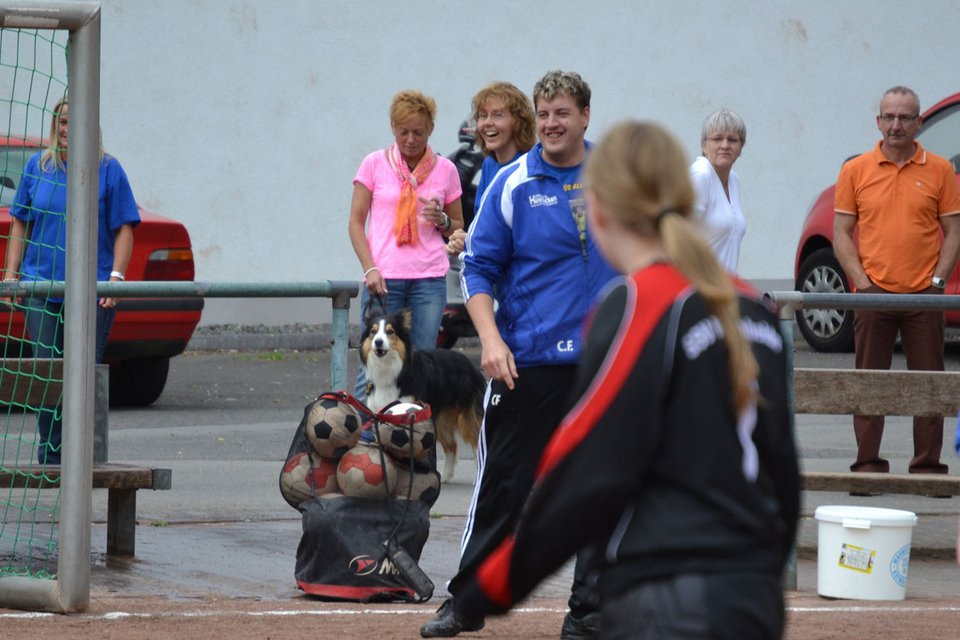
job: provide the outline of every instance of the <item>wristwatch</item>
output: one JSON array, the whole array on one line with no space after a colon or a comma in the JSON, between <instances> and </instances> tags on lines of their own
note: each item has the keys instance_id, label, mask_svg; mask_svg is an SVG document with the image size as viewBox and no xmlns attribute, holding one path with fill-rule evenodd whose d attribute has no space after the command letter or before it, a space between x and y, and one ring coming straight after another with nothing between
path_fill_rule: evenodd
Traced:
<instances>
[{"instance_id":1,"label":"wristwatch","mask_svg":"<svg viewBox=\"0 0 960 640\"><path fill-rule=\"evenodd\" d=\"M931 280L932 285L937 288L941 289L945 289L946 281L942 278L935 276L933 276Z\"/></svg>"}]
</instances>

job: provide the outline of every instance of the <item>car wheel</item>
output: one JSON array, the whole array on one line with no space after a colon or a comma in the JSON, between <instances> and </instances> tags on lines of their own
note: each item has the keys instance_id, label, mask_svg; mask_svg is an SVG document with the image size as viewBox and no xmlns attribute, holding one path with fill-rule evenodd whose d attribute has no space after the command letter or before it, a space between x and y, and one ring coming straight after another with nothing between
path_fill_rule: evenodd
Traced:
<instances>
[{"instance_id":1,"label":"car wheel","mask_svg":"<svg viewBox=\"0 0 960 640\"><path fill-rule=\"evenodd\" d=\"M110 391L110 405L124 407L143 407L148 406L157 400L163 392L167 380L169 368L169 358L136 358L112 365L111 364L109 381Z\"/></svg>"},{"instance_id":2,"label":"car wheel","mask_svg":"<svg viewBox=\"0 0 960 640\"><path fill-rule=\"evenodd\" d=\"M854 342L853 312L849 310L823 309L801 309L796 312L796 317L801 333L807 342L816 350L822 352L848 352L853 350ZM796 290L805 293L849 293L846 277L831 248L823 248L812 253L802 264L797 276Z\"/></svg>"}]
</instances>

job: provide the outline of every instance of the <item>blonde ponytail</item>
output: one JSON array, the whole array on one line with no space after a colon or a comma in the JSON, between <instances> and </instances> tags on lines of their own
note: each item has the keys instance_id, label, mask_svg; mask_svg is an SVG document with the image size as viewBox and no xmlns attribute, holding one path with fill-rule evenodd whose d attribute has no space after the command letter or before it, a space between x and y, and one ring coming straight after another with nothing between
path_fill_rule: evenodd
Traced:
<instances>
[{"instance_id":1,"label":"blonde ponytail","mask_svg":"<svg viewBox=\"0 0 960 640\"><path fill-rule=\"evenodd\" d=\"M754 383L760 370L749 343L740 328L739 297L731 278L720 264L712 250L698 230L685 218L678 215L667 215L661 221L659 230L669 257L674 264L687 278L705 300L710 310L717 318L722 326L729 354L728 366L734 397L734 408L738 414L754 400Z\"/></svg>"}]
</instances>

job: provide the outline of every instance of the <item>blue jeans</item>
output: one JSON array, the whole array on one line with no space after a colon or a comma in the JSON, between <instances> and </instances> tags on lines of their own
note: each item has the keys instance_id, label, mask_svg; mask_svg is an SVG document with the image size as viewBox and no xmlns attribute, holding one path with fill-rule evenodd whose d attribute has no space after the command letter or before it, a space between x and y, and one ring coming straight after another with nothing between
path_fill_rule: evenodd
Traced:
<instances>
[{"instance_id":1,"label":"blue jeans","mask_svg":"<svg viewBox=\"0 0 960 640\"><path fill-rule=\"evenodd\" d=\"M415 349L436 349L436 342L446 302L446 281L445 277L414 279L386 279L388 292L383 301L385 314L395 313L408 308L412 313L411 338ZM366 400L366 386L367 382L365 369L361 363L358 373L354 395L362 402ZM361 324L362 328L370 309L371 297L366 287L361 286Z\"/></svg>"},{"instance_id":2,"label":"blue jeans","mask_svg":"<svg viewBox=\"0 0 960 640\"><path fill-rule=\"evenodd\" d=\"M50 300L43 298L25 298L24 302L25 324L35 358L63 358L63 302ZM39 441L37 455L39 464L61 464L62 422L61 405L59 404L42 406L38 411L38 419ZM96 363L101 363L104 350L115 315L115 308L107 309L97 305L96 316L96 340L95 353Z\"/></svg>"}]
</instances>

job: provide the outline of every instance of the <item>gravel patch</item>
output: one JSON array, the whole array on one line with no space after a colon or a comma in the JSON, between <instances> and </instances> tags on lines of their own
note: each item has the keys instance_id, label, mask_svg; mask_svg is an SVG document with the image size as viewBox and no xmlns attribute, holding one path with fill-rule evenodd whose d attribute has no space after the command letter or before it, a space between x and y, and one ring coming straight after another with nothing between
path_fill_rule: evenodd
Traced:
<instances>
[{"instance_id":1,"label":"gravel patch","mask_svg":"<svg viewBox=\"0 0 960 640\"><path fill-rule=\"evenodd\" d=\"M214 351L229 350L252 351L314 351L329 350L332 340L332 324L311 324L299 323L286 325L238 324L215 324L198 326L187 346L187 351ZM350 326L349 346L353 348L359 345L359 327ZM457 347L466 348L479 346L479 338L461 338L457 343Z\"/></svg>"},{"instance_id":2,"label":"gravel patch","mask_svg":"<svg viewBox=\"0 0 960 640\"><path fill-rule=\"evenodd\" d=\"M195 331L187 346L187 350L194 351L242 350L313 351L329 349L332 339L332 328L331 324L317 325L299 323L290 325L236 324L201 325ZM350 338L351 347L358 341L359 335L353 327Z\"/></svg>"}]
</instances>

